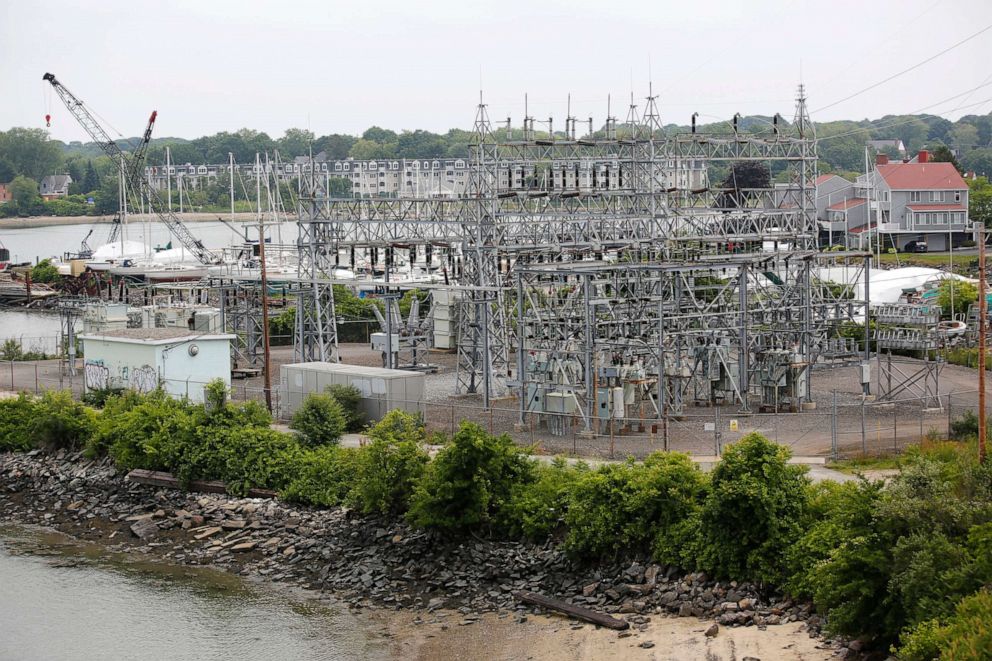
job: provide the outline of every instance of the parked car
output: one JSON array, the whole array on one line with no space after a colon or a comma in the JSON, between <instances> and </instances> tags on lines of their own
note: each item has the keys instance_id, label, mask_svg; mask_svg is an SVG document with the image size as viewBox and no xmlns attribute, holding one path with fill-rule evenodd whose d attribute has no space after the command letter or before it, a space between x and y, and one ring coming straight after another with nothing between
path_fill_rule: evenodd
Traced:
<instances>
[{"instance_id":1,"label":"parked car","mask_svg":"<svg viewBox=\"0 0 992 661\"><path fill-rule=\"evenodd\" d=\"M907 243L902 251L909 253L924 253L928 252L928 246L926 242L921 240L915 240Z\"/></svg>"}]
</instances>

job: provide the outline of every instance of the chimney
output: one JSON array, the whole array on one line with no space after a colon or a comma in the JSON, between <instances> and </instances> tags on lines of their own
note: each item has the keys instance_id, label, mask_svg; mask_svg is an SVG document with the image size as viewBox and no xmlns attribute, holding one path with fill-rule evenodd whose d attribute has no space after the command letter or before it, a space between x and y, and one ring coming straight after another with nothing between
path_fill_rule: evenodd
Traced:
<instances>
[{"instance_id":1,"label":"chimney","mask_svg":"<svg viewBox=\"0 0 992 661\"><path fill-rule=\"evenodd\" d=\"M926 150L920 150L918 154L918 163L924 164L929 162L929 152Z\"/></svg>"},{"instance_id":2,"label":"chimney","mask_svg":"<svg viewBox=\"0 0 992 661\"><path fill-rule=\"evenodd\" d=\"M883 153L878 153L876 156L876 165L887 165L889 162L889 156Z\"/></svg>"}]
</instances>

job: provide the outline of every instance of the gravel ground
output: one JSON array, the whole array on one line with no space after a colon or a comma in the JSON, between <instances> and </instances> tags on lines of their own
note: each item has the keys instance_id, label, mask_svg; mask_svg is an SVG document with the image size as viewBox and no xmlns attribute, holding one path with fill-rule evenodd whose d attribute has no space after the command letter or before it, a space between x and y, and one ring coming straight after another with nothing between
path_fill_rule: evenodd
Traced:
<instances>
[{"instance_id":1,"label":"gravel ground","mask_svg":"<svg viewBox=\"0 0 992 661\"><path fill-rule=\"evenodd\" d=\"M812 381L816 410L799 413L741 413L736 406L687 407L683 417L668 421L668 449L711 455L749 431L760 431L780 443L790 446L797 455L825 456L831 454L835 426L838 455L892 452L919 441L932 430L945 435L949 422L977 404L977 376L975 370L947 364L940 375L941 409L925 411L918 400L889 403L868 402L863 408L857 366L822 369L813 373ZM581 418L572 420L564 436L555 436L532 414L521 428L515 398L494 401L491 411L483 410L481 395L454 395L456 357L454 353L431 352L429 359L439 370L425 377L426 420L430 429L451 434L463 418L473 420L495 433L510 433L518 444L536 447L538 452L600 458L640 457L665 448L663 427L655 420L645 420L643 429L633 428L592 436L582 435ZM0 389L31 390L50 388L69 388L78 393L82 391L82 370L72 379L59 373L58 360L33 363L0 364ZM381 359L366 343L340 345L342 363L381 367ZM235 398L263 400L263 379L259 377L233 381ZM272 347L273 387L278 387L279 366L293 362L293 347ZM836 420L832 410L832 391L837 390ZM877 366L873 363L873 379L877 380Z\"/></svg>"}]
</instances>

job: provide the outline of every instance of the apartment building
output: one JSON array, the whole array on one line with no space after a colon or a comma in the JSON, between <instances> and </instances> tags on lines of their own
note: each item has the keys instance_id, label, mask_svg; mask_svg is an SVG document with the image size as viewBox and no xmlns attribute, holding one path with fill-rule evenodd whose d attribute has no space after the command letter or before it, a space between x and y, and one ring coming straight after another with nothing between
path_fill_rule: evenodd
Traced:
<instances>
[{"instance_id":1,"label":"apartment building","mask_svg":"<svg viewBox=\"0 0 992 661\"><path fill-rule=\"evenodd\" d=\"M256 164L235 164L234 168L240 178L251 180L262 174L274 177L281 181L291 181L309 173L312 167L322 176L343 178L350 181L352 194L356 197L457 197L465 194L468 189L471 166L469 159L459 158L357 160L353 159L329 160L323 152L314 157L312 166L308 157L296 157L293 161ZM575 161L554 161L546 165L506 161L498 163L496 169L496 186L502 190L523 190L542 189L587 192L599 190L618 190L634 186L629 165L617 159L584 159ZM166 190L170 176L173 188L183 187L195 189L230 171L230 165L186 164L163 166L147 166L145 174L151 186L158 190ZM703 161L687 160L660 164L659 184L667 188L693 189L704 188L707 184L706 169Z\"/></svg>"}]
</instances>

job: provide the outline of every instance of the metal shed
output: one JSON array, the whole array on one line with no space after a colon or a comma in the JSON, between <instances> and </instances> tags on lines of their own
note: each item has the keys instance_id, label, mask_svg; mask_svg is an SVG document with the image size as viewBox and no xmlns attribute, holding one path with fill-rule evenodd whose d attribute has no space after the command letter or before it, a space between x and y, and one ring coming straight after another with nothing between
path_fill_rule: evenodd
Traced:
<instances>
[{"instance_id":1,"label":"metal shed","mask_svg":"<svg viewBox=\"0 0 992 661\"><path fill-rule=\"evenodd\" d=\"M425 376L421 373L399 370L324 362L308 362L282 365L280 371L280 385L283 395L283 413L290 417L300 406L308 394L322 392L329 386L338 384L355 386L362 394L361 408L368 421L377 421L392 409L399 409L413 413L422 413L426 410L423 401Z\"/></svg>"}]
</instances>

